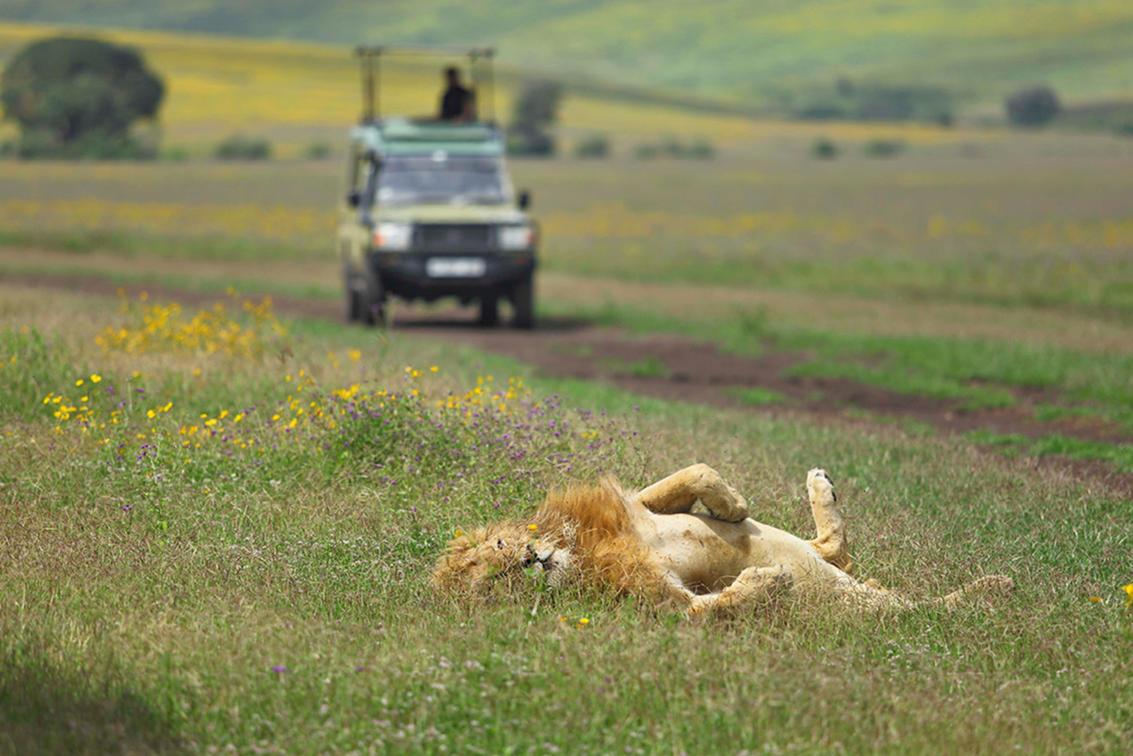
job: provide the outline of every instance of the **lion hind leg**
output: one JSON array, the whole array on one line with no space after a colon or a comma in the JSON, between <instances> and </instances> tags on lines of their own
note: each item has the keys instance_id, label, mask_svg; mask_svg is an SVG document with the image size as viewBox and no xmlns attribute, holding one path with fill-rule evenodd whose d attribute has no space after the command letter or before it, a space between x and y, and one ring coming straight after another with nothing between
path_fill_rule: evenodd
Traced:
<instances>
[{"instance_id":1,"label":"lion hind leg","mask_svg":"<svg viewBox=\"0 0 1133 756\"><path fill-rule=\"evenodd\" d=\"M848 545L843 518L837 508L837 500L830 477L825 471L819 468L814 468L808 472L806 485L817 534L816 538L809 542L824 560L846 572L851 571L852 563L848 550Z\"/></svg>"},{"instance_id":2,"label":"lion hind leg","mask_svg":"<svg viewBox=\"0 0 1133 756\"><path fill-rule=\"evenodd\" d=\"M670 514L687 513L698 499L716 518L736 523L749 517L747 502L717 471L705 464L696 464L676 472L638 492L633 498L651 511L658 514Z\"/></svg>"},{"instance_id":3,"label":"lion hind leg","mask_svg":"<svg viewBox=\"0 0 1133 756\"><path fill-rule=\"evenodd\" d=\"M688 616L695 617L710 613L728 614L752 606L761 600L783 591L790 589L794 581L793 575L780 565L775 567L748 567L729 585L718 593L694 596L688 609Z\"/></svg>"}]
</instances>

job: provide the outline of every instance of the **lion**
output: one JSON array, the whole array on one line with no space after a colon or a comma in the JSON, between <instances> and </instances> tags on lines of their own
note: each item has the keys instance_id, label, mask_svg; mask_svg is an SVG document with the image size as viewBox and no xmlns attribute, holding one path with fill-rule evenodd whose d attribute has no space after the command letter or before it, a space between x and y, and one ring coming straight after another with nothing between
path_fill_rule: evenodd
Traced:
<instances>
[{"instance_id":1,"label":"lion","mask_svg":"<svg viewBox=\"0 0 1133 756\"><path fill-rule=\"evenodd\" d=\"M702 463L681 470L635 493L625 492L613 477L595 486L578 486L550 494L530 519L500 522L454 538L432 571L432 585L437 592L485 595L493 585L524 574L540 574L552 588L574 582L587 582L677 608L691 617L708 613L734 613L784 591L805 589L836 596L854 604L880 609L907 609L926 602L951 608L969 596L1010 590L1014 584L1009 577L991 574L940 598L921 603L891 592L872 580L860 581L853 577L844 522L839 510L832 480L823 468L809 470L806 485L817 536L810 541L750 518L747 502L716 470ZM691 511L697 500L709 511L706 515Z\"/></svg>"}]
</instances>

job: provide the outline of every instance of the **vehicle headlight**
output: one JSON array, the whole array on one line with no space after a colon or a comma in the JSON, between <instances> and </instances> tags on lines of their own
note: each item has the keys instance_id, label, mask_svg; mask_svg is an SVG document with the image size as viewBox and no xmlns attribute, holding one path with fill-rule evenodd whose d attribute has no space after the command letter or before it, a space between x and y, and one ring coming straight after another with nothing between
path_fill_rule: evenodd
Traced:
<instances>
[{"instance_id":1,"label":"vehicle headlight","mask_svg":"<svg viewBox=\"0 0 1133 756\"><path fill-rule=\"evenodd\" d=\"M498 229L498 243L500 248L504 250L525 250L531 248L535 241L535 232L532 227L524 225L522 226L506 226Z\"/></svg>"},{"instance_id":2,"label":"vehicle headlight","mask_svg":"<svg viewBox=\"0 0 1133 756\"><path fill-rule=\"evenodd\" d=\"M403 251L409 249L411 245L413 232L413 225L409 223L389 222L382 222L375 227L373 240L376 247L388 251Z\"/></svg>"}]
</instances>

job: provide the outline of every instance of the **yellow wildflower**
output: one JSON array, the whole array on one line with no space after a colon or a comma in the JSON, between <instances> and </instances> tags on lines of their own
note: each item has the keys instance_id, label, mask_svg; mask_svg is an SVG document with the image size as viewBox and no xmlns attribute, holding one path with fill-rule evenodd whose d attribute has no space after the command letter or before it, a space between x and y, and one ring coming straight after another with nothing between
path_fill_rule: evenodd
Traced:
<instances>
[{"instance_id":1,"label":"yellow wildflower","mask_svg":"<svg viewBox=\"0 0 1133 756\"><path fill-rule=\"evenodd\" d=\"M101 380L101 376L97 374L91 374L90 379L92 383L99 383Z\"/></svg>"}]
</instances>

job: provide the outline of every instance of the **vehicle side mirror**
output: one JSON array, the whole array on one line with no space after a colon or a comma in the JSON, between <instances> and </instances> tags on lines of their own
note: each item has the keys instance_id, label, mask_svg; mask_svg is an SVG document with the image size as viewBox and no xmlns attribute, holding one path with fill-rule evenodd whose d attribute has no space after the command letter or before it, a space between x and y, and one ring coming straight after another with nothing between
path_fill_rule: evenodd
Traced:
<instances>
[{"instance_id":1,"label":"vehicle side mirror","mask_svg":"<svg viewBox=\"0 0 1133 756\"><path fill-rule=\"evenodd\" d=\"M349 191L347 198L347 202L351 208L356 208L360 205L361 197L361 192L356 189Z\"/></svg>"},{"instance_id":2,"label":"vehicle side mirror","mask_svg":"<svg viewBox=\"0 0 1133 756\"><path fill-rule=\"evenodd\" d=\"M517 201L517 205L520 210L525 210L529 208L531 203L531 193L527 190L521 190L518 194Z\"/></svg>"}]
</instances>

